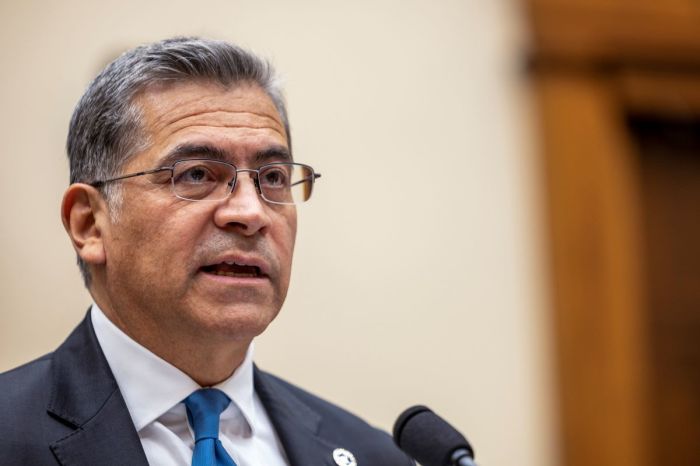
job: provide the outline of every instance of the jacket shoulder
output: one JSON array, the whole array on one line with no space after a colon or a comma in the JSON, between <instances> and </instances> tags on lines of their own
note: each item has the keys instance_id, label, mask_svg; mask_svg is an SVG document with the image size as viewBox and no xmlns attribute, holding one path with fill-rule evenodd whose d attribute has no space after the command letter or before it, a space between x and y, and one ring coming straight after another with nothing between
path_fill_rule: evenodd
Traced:
<instances>
[{"instance_id":1,"label":"jacket shoulder","mask_svg":"<svg viewBox=\"0 0 700 466\"><path fill-rule=\"evenodd\" d=\"M390 438L385 432L370 425L361 418L347 410L325 399L270 373L264 373L266 377L270 378L316 412L322 415L323 421L338 427L353 429L371 436L378 435L382 437Z\"/></svg>"},{"instance_id":2,"label":"jacket shoulder","mask_svg":"<svg viewBox=\"0 0 700 466\"><path fill-rule=\"evenodd\" d=\"M0 411L3 421L0 425L0 464L6 465L43 464L56 464L49 449L45 426L48 421L47 407L51 393L51 374L52 354L48 354L30 362L0 374Z\"/></svg>"},{"instance_id":3,"label":"jacket shoulder","mask_svg":"<svg viewBox=\"0 0 700 466\"><path fill-rule=\"evenodd\" d=\"M359 464L372 464L398 466L411 466L415 464L405 453L398 449L390 435L382 430L372 426L358 416L339 406L289 382L269 373L258 370L258 376L267 384L275 384L277 388L285 391L320 416L319 431L324 437L353 452L360 452L357 460ZM371 459L363 462L362 459Z\"/></svg>"},{"instance_id":4,"label":"jacket shoulder","mask_svg":"<svg viewBox=\"0 0 700 466\"><path fill-rule=\"evenodd\" d=\"M20 411L31 405L41 404L45 408L48 395L52 359L53 353L49 353L37 359L0 374L0 410L4 413Z\"/></svg>"}]
</instances>

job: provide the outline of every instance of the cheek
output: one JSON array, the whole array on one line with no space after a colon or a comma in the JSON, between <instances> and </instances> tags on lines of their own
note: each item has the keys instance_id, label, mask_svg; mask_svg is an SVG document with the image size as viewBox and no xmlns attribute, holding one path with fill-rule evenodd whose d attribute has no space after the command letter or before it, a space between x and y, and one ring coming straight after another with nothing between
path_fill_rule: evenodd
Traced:
<instances>
[{"instance_id":1,"label":"cheek","mask_svg":"<svg viewBox=\"0 0 700 466\"><path fill-rule=\"evenodd\" d=\"M194 247L194 240L200 232L192 221L194 216L188 216L185 212L168 210L170 215L162 217L162 212L168 209L150 209L136 213L132 212L119 223L111 240L108 254L112 259L114 265L118 267L123 274L132 274L131 281L140 280L144 286L166 280L178 282L177 277L186 276Z\"/></svg>"},{"instance_id":2,"label":"cheek","mask_svg":"<svg viewBox=\"0 0 700 466\"><path fill-rule=\"evenodd\" d=\"M269 243L272 248L270 251L276 259L279 275L278 291L284 296L289 285L291 272L292 260L294 250L296 235L296 227L297 225L295 211L290 212L277 212L273 222L273 226L270 230L270 241Z\"/></svg>"},{"instance_id":3,"label":"cheek","mask_svg":"<svg viewBox=\"0 0 700 466\"><path fill-rule=\"evenodd\" d=\"M294 214L285 219L283 231L281 235L280 243L282 244L282 250L285 255L285 260L287 263L287 269L291 268L291 263L295 244L297 224L296 214Z\"/></svg>"}]
</instances>

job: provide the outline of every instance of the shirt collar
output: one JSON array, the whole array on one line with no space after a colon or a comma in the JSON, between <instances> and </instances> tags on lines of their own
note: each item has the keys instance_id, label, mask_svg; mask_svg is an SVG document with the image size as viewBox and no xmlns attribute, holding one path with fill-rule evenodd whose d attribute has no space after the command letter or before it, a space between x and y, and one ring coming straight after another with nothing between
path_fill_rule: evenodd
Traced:
<instances>
[{"instance_id":1,"label":"shirt collar","mask_svg":"<svg viewBox=\"0 0 700 466\"><path fill-rule=\"evenodd\" d=\"M159 357L124 333L108 319L97 305L93 303L91 314L92 323L99 343L120 389L137 431L142 429L157 419L183 400L193 392L201 387L186 374L168 362ZM255 421L253 371L253 344L251 343L243 361L230 377L213 387L222 390L241 411L252 433L255 434ZM230 416L231 406L221 414L223 418Z\"/></svg>"}]
</instances>

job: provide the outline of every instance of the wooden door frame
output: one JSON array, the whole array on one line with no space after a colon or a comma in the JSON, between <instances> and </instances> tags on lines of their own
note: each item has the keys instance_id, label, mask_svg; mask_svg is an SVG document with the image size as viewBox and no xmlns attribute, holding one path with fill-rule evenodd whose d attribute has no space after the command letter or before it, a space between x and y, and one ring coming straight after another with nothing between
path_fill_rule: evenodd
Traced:
<instances>
[{"instance_id":1,"label":"wooden door frame","mask_svg":"<svg viewBox=\"0 0 700 466\"><path fill-rule=\"evenodd\" d=\"M650 397L649 338L645 327L644 272L638 155L626 124L626 115L637 112L683 116L700 112L700 6L690 1L677 0L658 6L631 1L573 0L530 0L526 3L532 34L530 73L536 100L547 189L554 330L556 346L562 452L561 463L566 466L651 466L652 451Z\"/></svg>"}]
</instances>

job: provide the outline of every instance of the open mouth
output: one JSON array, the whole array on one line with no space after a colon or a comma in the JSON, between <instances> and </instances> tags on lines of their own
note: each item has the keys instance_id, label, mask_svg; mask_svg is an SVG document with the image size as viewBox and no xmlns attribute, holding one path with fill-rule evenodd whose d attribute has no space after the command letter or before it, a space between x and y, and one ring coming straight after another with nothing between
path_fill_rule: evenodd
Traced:
<instances>
[{"instance_id":1,"label":"open mouth","mask_svg":"<svg viewBox=\"0 0 700 466\"><path fill-rule=\"evenodd\" d=\"M261 270L258 266L238 264L234 262L224 262L216 264L208 265L201 268L203 272L214 275L242 278L260 278L264 276Z\"/></svg>"}]
</instances>

